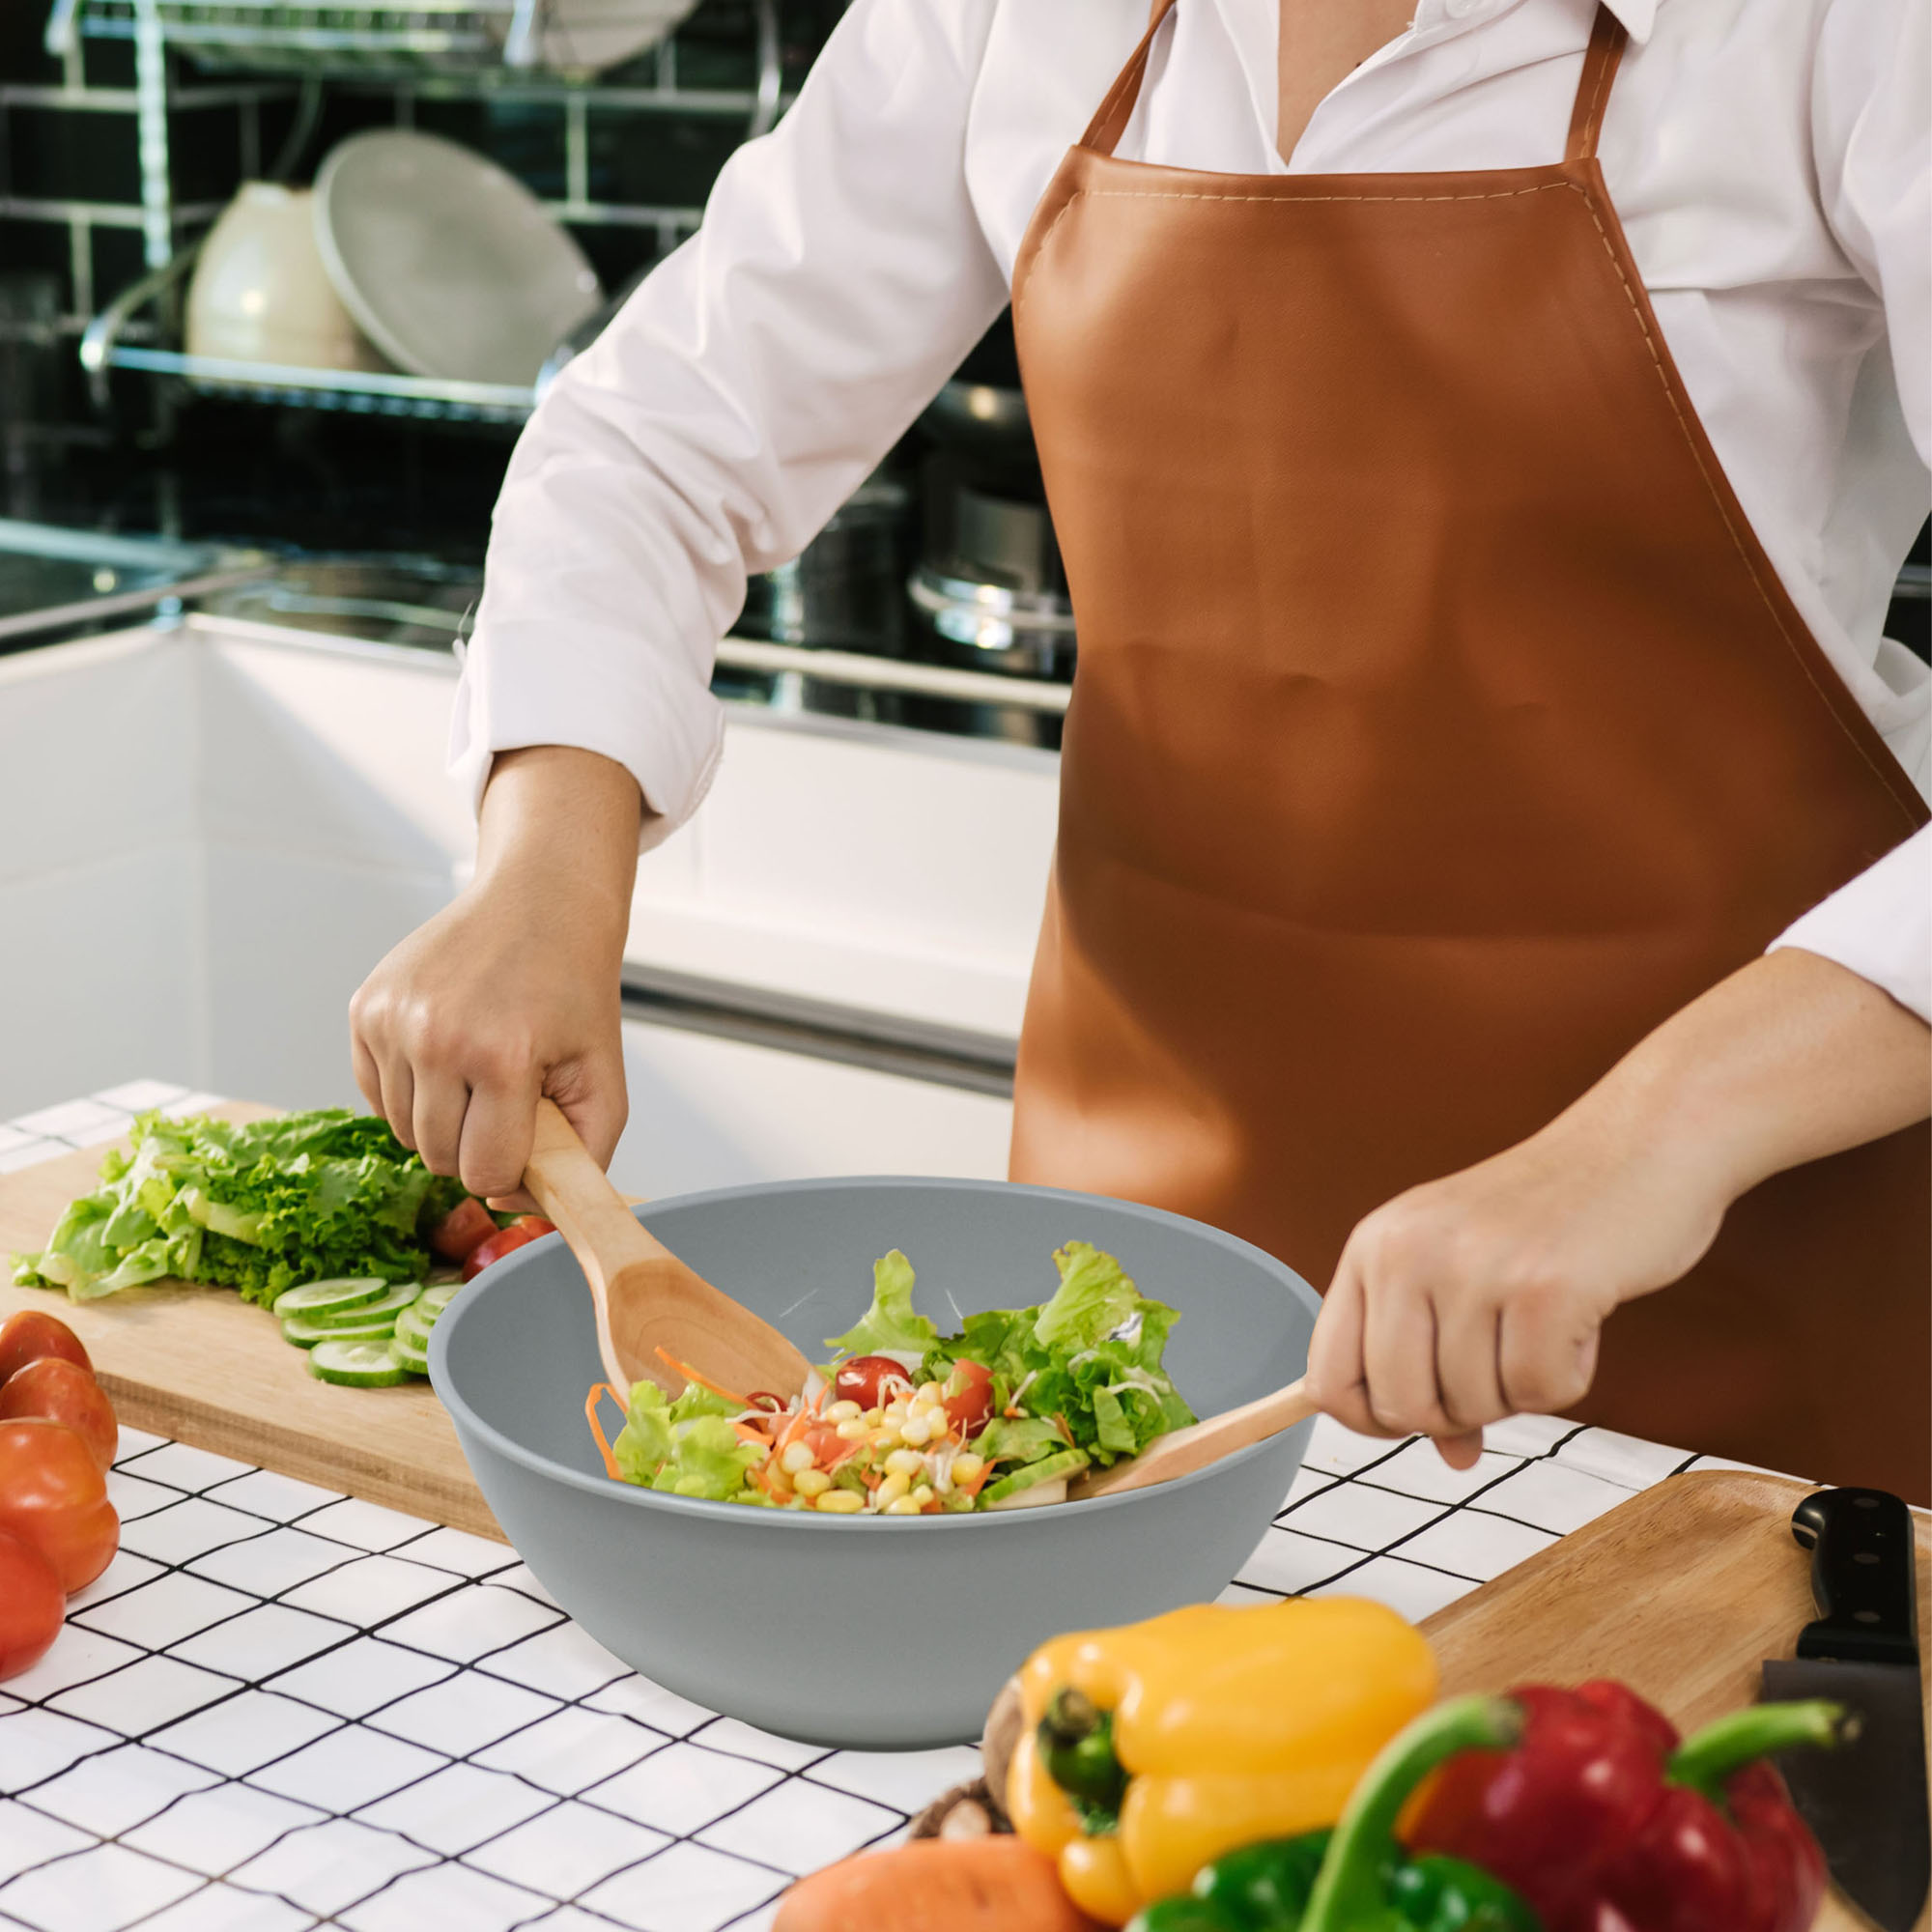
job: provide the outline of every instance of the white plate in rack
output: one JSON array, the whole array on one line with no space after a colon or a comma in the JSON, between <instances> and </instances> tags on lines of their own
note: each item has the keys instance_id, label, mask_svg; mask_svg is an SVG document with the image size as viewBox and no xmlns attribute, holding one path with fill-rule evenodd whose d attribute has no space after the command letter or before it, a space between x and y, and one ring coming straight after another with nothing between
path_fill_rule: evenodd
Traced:
<instances>
[{"instance_id":1,"label":"white plate in rack","mask_svg":"<svg viewBox=\"0 0 1932 1932\"><path fill-rule=\"evenodd\" d=\"M694 11L696 0L548 0L539 9L536 36L536 61L543 68L565 72L599 71L633 58L659 43ZM492 32L501 38L509 16L491 15L488 24Z\"/></svg>"},{"instance_id":2,"label":"white plate in rack","mask_svg":"<svg viewBox=\"0 0 1932 1932\"><path fill-rule=\"evenodd\" d=\"M315 237L334 289L362 330L402 369L424 378L491 384L531 384L552 348L603 298L597 275L578 245L518 180L473 151L433 135L395 128L355 134L331 151L315 179Z\"/></svg>"}]
</instances>

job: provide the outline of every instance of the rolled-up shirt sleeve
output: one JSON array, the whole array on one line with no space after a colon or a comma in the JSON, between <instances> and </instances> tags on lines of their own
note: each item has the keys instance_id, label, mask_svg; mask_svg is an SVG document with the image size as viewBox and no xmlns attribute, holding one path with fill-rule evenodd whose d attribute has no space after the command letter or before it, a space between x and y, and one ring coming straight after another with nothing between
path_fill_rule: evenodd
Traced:
<instances>
[{"instance_id":1,"label":"rolled-up shirt sleeve","mask_svg":"<svg viewBox=\"0 0 1932 1932\"><path fill-rule=\"evenodd\" d=\"M1003 306L1008 290L968 198L964 160L967 123L994 0L856 0L776 132L738 150L719 176L700 230L648 277L590 350L570 362L518 441L494 516L483 596L451 723L450 769L478 800L497 752L545 743L593 750L627 766L651 808L646 842L689 817L706 791L723 741L722 714L708 689L717 643L742 606L748 577L794 557L902 434Z\"/></svg>"},{"instance_id":2,"label":"rolled-up shirt sleeve","mask_svg":"<svg viewBox=\"0 0 1932 1932\"><path fill-rule=\"evenodd\" d=\"M1887 341L1903 416L1921 461L1932 466L1932 14L1920 0L1835 0L1824 24L1814 76L1814 147L1822 203L1842 247L1883 303ZM1805 914L1773 943L1826 956L1871 980L1911 1010L1932 1021L1932 827L1921 830ZM1886 733L1922 792L1928 787L1924 724L1901 705L1900 727ZM1894 685L1923 679L1924 670L1895 644L1882 645L1880 668L1895 668Z\"/></svg>"},{"instance_id":3,"label":"rolled-up shirt sleeve","mask_svg":"<svg viewBox=\"0 0 1932 1932\"><path fill-rule=\"evenodd\" d=\"M1772 951L1793 946L1833 960L1880 986L1901 1005L1932 1022L1932 826L1921 830L1801 918L1774 942Z\"/></svg>"}]
</instances>

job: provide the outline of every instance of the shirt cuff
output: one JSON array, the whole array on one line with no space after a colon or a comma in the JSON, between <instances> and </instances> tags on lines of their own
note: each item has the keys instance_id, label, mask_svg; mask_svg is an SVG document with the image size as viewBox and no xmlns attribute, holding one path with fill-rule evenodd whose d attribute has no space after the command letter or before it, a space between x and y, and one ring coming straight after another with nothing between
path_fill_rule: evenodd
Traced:
<instances>
[{"instance_id":1,"label":"shirt cuff","mask_svg":"<svg viewBox=\"0 0 1932 1932\"><path fill-rule=\"evenodd\" d=\"M1799 919L1767 951L1793 946L1833 960L1881 987L1902 1006L1932 1022L1932 827L1923 828Z\"/></svg>"},{"instance_id":2,"label":"shirt cuff","mask_svg":"<svg viewBox=\"0 0 1932 1932\"><path fill-rule=\"evenodd\" d=\"M555 630L524 637L512 626L473 636L467 647L451 715L446 767L477 810L497 753L537 745L557 745L591 751L624 766L639 783L647 810L640 829L639 851L659 845L693 815L710 788L724 746L724 713L709 690L678 675L677 667L639 648L637 638L604 639L601 648L580 636L568 656L557 651Z\"/></svg>"}]
</instances>

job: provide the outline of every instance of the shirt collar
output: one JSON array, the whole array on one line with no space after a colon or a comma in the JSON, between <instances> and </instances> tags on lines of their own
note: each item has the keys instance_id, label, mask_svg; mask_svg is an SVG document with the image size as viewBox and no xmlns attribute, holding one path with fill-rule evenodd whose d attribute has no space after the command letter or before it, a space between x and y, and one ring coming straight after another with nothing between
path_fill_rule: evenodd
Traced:
<instances>
[{"instance_id":1,"label":"shirt collar","mask_svg":"<svg viewBox=\"0 0 1932 1932\"><path fill-rule=\"evenodd\" d=\"M1640 45L1647 42L1652 32L1660 0L1603 0L1608 9L1625 28L1632 42Z\"/></svg>"}]
</instances>

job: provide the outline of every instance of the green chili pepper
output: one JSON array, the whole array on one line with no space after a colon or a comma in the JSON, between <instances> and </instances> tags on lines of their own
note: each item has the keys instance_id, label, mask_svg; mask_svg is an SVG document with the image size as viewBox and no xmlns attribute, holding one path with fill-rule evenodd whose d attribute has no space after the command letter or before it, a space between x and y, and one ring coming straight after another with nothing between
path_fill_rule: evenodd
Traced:
<instances>
[{"instance_id":1,"label":"green chili pepper","mask_svg":"<svg viewBox=\"0 0 1932 1932\"><path fill-rule=\"evenodd\" d=\"M1434 1766L1463 1748L1509 1748L1521 1719L1509 1699L1464 1698L1425 1714L1386 1748L1365 1774L1335 1830L1257 1843L1226 1855L1198 1873L1190 1895L1159 1901L1137 1916L1126 1932L1540 1932L1540 1919L1504 1882L1461 1860L1433 1855L1409 1860L1393 1839L1394 1822L1411 1791Z\"/></svg>"},{"instance_id":2,"label":"green chili pepper","mask_svg":"<svg viewBox=\"0 0 1932 1932\"><path fill-rule=\"evenodd\" d=\"M1364 1774L1342 1814L1296 1932L1540 1932L1541 1922L1520 1896L1499 1880L1462 1861L1432 1855L1409 1861L1398 1854L1393 1834L1396 1818L1421 1779L1444 1760L1465 1749L1511 1749L1521 1734L1523 1713L1512 1699L1476 1695L1455 1699L1425 1713L1392 1740Z\"/></svg>"}]
</instances>

